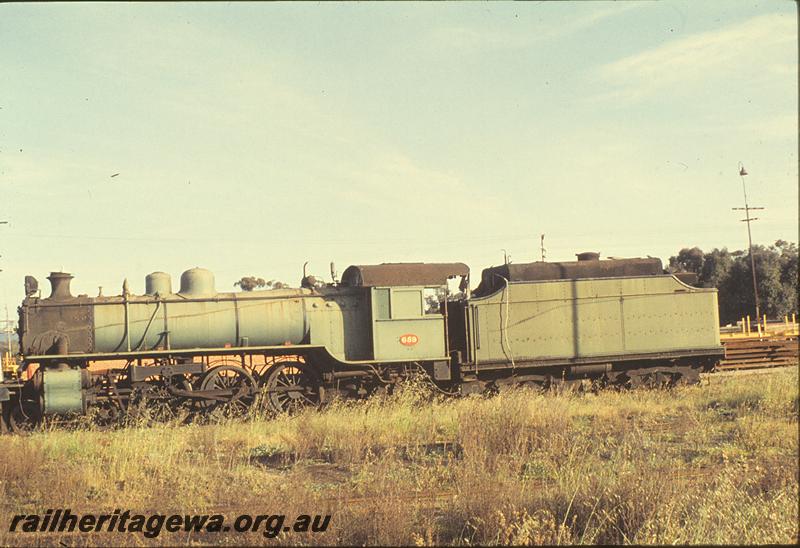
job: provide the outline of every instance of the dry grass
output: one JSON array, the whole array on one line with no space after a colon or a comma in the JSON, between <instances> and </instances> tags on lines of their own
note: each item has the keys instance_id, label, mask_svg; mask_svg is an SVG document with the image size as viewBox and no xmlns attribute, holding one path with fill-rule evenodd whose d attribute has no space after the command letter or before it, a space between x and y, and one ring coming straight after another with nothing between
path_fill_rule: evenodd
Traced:
<instances>
[{"instance_id":1,"label":"dry grass","mask_svg":"<svg viewBox=\"0 0 800 548\"><path fill-rule=\"evenodd\" d=\"M523 390L503 393L492 398L436 399L414 384L391 397L335 405L323 411L292 417L210 425L135 427L112 431L56 430L0 439L0 544L235 544L254 543L367 545L630 543L789 543L798 541L798 372L795 367L768 375L715 378L699 386L663 391L602 392L596 395L545 395ZM109 533L47 535L6 533L12 514L40 512L64 506L76 512L108 513L118 508L161 513L221 513L231 520L238 514L333 514L329 529L323 534L283 534L270 542L259 533L171 534L164 532L157 538Z\"/></svg>"}]
</instances>

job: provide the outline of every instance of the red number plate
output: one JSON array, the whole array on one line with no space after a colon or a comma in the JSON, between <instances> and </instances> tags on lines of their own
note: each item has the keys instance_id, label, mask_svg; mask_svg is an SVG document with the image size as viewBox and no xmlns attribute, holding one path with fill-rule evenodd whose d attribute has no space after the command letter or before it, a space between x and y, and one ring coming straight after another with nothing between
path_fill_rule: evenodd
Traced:
<instances>
[{"instance_id":1,"label":"red number plate","mask_svg":"<svg viewBox=\"0 0 800 548\"><path fill-rule=\"evenodd\" d=\"M402 345L408 346L412 346L416 345L419 341L419 337L414 334L405 334L400 336L399 340Z\"/></svg>"}]
</instances>

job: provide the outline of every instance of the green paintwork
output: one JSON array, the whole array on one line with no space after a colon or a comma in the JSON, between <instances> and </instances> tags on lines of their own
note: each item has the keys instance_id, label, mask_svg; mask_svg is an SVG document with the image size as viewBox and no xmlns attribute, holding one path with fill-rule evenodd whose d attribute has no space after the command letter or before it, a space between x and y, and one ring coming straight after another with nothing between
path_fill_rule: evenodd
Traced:
<instances>
[{"instance_id":1,"label":"green paintwork","mask_svg":"<svg viewBox=\"0 0 800 548\"><path fill-rule=\"evenodd\" d=\"M169 349L183 349L234 346L275 346L308 344L325 347L337 359L343 361L372 359L369 291L365 288L312 290L305 289L289 289L231 293L218 293L210 297L196 298L168 295L161 298L132 296L128 303L131 350L147 350L167 348L165 331L169 331ZM94 307L94 353L127 351L128 346L125 327L125 305L122 298L110 298Z\"/></svg>"},{"instance_id":2,"label":"green paintwork","mask_svg":"<svg viewBox=\"0 0 800 548\"><path fill-rule=\"evenodd\" d=\"M327 291L319 296L310 297L305 300L305 307L310 333L310 344L325 347L332 356L341 361L350 361L369 360L372 356L370 333L370 307L368 290L363 288Z\"/></svg>"},{"instance_id":3,"label":"green paintwork","mask_svg":"<svg viewBox=\"0 0 800 548\"><path fill-rule=\"evenodd\" d=\"M717 290L690 287L672 276L645 276L639 277L585 279L512 283L492 295L471 300L469 313L472 333L472 352L476 362L548 359L655 353L679 350L719 348Z\"/></svg>"},{"instance_id":4,"label":"green paintwork","mask_svg":"<svg viewBox=\"0 0 800 548\"><path fill-rule=\"evenodd\" d=\"M178 294L99 298L92 310L93 330L86 346L71 348L71 352L107 353L235 347L290 347L323 348L338 362L387 361L429 361L446 359L445 317L438 313L425 314L425 293L436 294L436 290L420 286L327 288L316 289L288 289L190 296ZM572 359L620 355L654 354L697 349L720 349L716 290L690 287L673 277L669 275L516 282L492 294L467 301L468 361L475 363ZM130 330L126 334L126 305Z\"/></svg>"},{"instance_id":5,"label":"green paintwork","mask_svg":"<svg viewBox=\"0 0 800 548\"><path fill-rule=\"evenodd\" d=\"M381 313L385 320L372 320L372 292L379 288L327 288L319 290L295 289L216 294L211 297L187 298L171 295L158 299L154 297L130 297L128 304L131 351L166 348L165 330L169 332L169 348L178 350L194 348L309 344L325 348L335 359L342 361L426 359L444 357L444 320L442 315L423 316L422 287L382 288L393 304ZM125 327L125 304L122 298L112 298L94 308L94 352L113 352L126 351L128 346ZM400 343L401 335L414 334L420 338L417 344L409 346Z\"/></svg>"},{"instance_id":6,"label":"green paintwork","mask_svg":"<svg viewBox=\"0 0 800 548\"><path fill-rule=\"evenodd\" d=\"M247 295L229 293L216 295L218 300L179 300L172 296L159 304L152 299L133 298L128 304L131 350L142 349L166 348L164 332L169 331L169 347L175 349L210 347L271 345L300 344L308 332L302 296L293 292L285 296L277 294L268 299ZM94 346L96 352L113 352L127 349L125 326L125 304L118 300L114 302L96 306L94 312Z\"/></svg>"},{"instance_id":7,"label":"green paintwork","mask_svg":"<svg viewBox=\"0 0 800 548\"><path fill-rule=\"evenodd\" d=\"M375 361L390 360L421 360L440 359L445 356L445 344L444 317L440 314L424 315L423 287L404 287L400 288L372 288L372 298L382 304L377 308L379 317L373 318L372 334L374 345L374 357ZM382 291L386 289L390 291L389 318L385 318L385 314ZM408 335L416 336L416 344L403 344L403 340L409 343Z\"/></svg>"},{"instance_id":8,"label":"green paintwork","mask_svg":"<svg viewBox=\"0 0 800 548\"><path fill-rule=\"evenodd\" d=\"M47 370L43 371L44 410L45 414L83 413L84 409L81 385L81 371L77 369L66 369L62 370Z\"/></svg>"}]
</instances>

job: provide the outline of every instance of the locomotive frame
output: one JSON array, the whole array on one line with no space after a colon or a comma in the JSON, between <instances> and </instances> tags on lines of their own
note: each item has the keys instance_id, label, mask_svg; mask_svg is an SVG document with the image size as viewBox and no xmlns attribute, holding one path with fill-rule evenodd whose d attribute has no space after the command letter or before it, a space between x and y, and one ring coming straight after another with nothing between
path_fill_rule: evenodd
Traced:
<instances>
[{"instance_id":1,"label":"locomotive frame","mask_svg":"<svg viewBox=\"0 0 800 548\"><path fill-rule=\"evenodd\" d=\"M4 424L13 431L28 428L48 415L84 414L92 409L102 423L144 407L157 416L174 416L181 408L192 414L219 411L239 415L255 405L279 412L320 405L335 397L362 397L417 372L423 372L438 389L449 394L467 394L522 384L550 387L596 382L626 386L694 382L721 357L716 290L694 287L663 271L659 259L590 259L572 262L507 265L485 269L478 289L469 294L469 269L462 263L435 264L407 263L350 266L339 283L316 287L311 278L303 278L302 288L217 294L211 272L197 268L184 272L179 293L172 293L169 276L158 272L147 277L145 295L131 295L125 281L120 297L73 297L69 291L70 274L51 273L51 297L40 299L35 279L26 276L26 298L20 309L19 336L28 379L2 382L8 398L3 404ZM461 295L448 294L447 279L460 278ZM108 366L99 371L89 364Z\"/></svg>"}]
</instances>

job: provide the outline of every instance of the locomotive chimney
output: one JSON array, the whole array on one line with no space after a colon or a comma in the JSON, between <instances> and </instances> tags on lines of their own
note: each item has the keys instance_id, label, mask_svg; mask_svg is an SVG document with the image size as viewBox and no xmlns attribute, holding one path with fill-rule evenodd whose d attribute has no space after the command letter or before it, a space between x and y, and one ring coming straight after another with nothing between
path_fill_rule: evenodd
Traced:
<instances>
[{"instance_id":1,"label":"locomotive chimney","mask_svg":"<svg viewBox=\"0 0 800 548\"><path fill-rule=\"evenodd\" d=\"M73 277L71 274L62 272L52 272L48 278L51 284L51 294L49 298L55 300L67 300L73 298L70 291L70 282Z\"/></svg>"}]
</instances>

